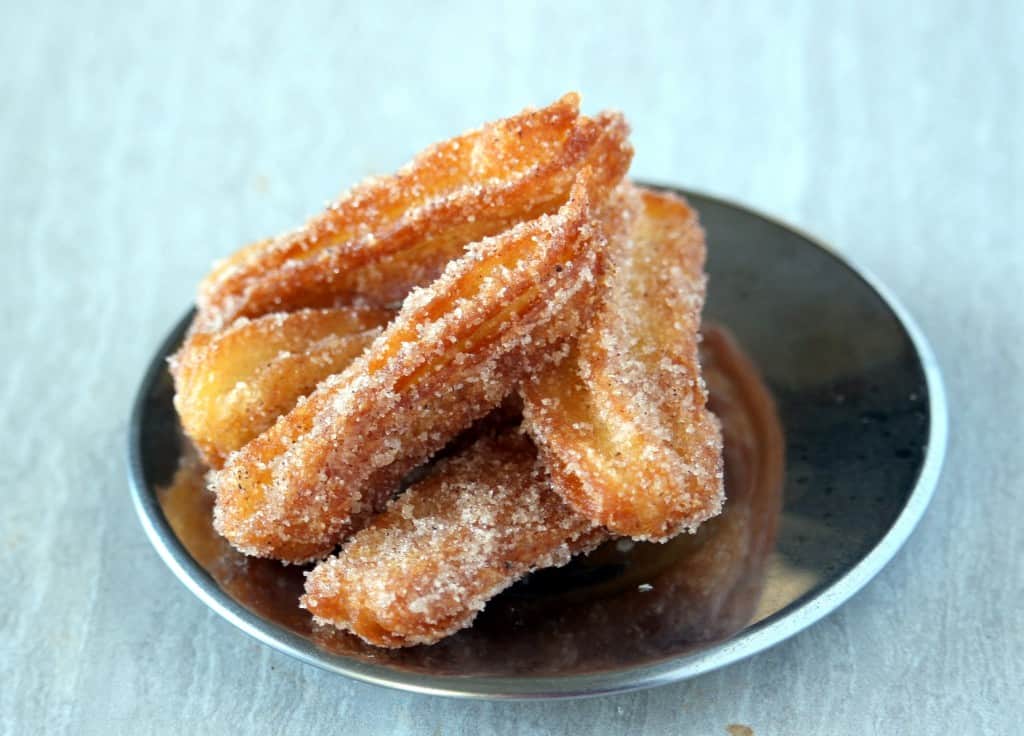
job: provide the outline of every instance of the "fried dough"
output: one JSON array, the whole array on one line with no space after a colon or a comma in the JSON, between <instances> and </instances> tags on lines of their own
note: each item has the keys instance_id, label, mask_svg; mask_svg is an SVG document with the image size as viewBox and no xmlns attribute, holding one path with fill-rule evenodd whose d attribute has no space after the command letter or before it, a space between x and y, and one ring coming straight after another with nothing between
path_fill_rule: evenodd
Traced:
<instances>
[{"instance_id":1,"label":"fried dough","mask_svg":"<svg viewBox=\"0 0 1024 736\"><path fill-rule=\"evenodd\" d=\"M401 301L412 287L426 285L438 276L448 262L460 256L467 244L498 234L517 223L555 212L567 199L576 174L587 165L615 183L624 176L632 156L626 123L619 113L603 113L593 118L579 116L579 95L568 94L546 108L531 109L430 147L393 176L372 178L354 188L296 232L248 246L216 267L200 286L195 331L216 331L237 317L348 303L388 305Z\"/></svg>"},{"instance_id":2,"label":"fried dough","mask_svg":"<svg viewBox=\"0 0 1024 736\"><path fill-rule=\"evenodd\" d=\"M390 310L365 308L339 308L335 309L308 309L290 313L269 314L252 320L241 319L219 333L192 333L170 362L175 384L174 402L184 429L210 467L219 468L227 456L271 426L278 417L294 407L299 398L311 392L321 380L343 369L370 344L393 314Z\"/></svg>"},{"instance_id":3,"label":"fried dough","mask_svg":"<svg viewBox=\"0 0 1024 736\"><path fill-rule=\"evenodd\" d=\"M503 401L529 373L547 368L566 354L566 340L584 325L603 278L606 240L601 221L591 213L609 197L608 171L596 177L588 168L579 174L570 199L555 215L545 215L473 245L431 287L414 291L381 336L345 371L329 378L272 427L229 458L222 470L211 475L211 487L217 494L215 521L218 531L244 553L296 562L322 557L381 508L404 475L443 447L454 435Z\"/></svg>"},{"instance_id":4,"label":"fried dough","mask_svg":"<svg viewBox=\"0 0 1024 736\"><path fill-rule=\"evenodd\" d=\"M574 554L594 548L607 535L570 509L550 487L545 470L531 441L513 430L499 437L481 439L458 455L439 462L427 477L408 489L347 543L339 555L320 563L307 578L302 604L318 621L351 631L369 643L386 648L433 643L471 624L488 600L534 569L564 565Z\"/></svg>"},{"instance_id":5,"label":"fried dough","mask_svg":"<svg viewBox=\"0 0 1024 736\"><path fill-rule=\"evenodd\" d=\"M679 196L638 190L639 212L631 224L629 237L613 240L610 255L612 273L604 302L588 331L580 337L569 359L543 372L538 372L523 384L525 426L537 443L550 470L553 485L576 511L616 534L660 542L719 513L724 499L722 476L722 442L718 420L706 409L707 393L698 362L698 332L705 291L703 233L694 211Z\"/></svg>"}]
</instances>

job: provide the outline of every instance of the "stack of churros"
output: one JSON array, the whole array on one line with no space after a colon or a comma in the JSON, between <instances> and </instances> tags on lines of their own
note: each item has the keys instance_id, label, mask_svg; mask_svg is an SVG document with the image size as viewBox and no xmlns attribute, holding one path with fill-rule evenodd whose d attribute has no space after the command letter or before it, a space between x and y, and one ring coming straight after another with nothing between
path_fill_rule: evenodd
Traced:
<instances>
[{"instance_id":1,"label":"stack of churros","mask_svg":"<svg viewBox=\"0 0 1024 736\"><path fill-rule=\"evenodd\" d=\"M215 498L214 527L240 552L290 563L314 563L300 603L321 623L350 631L372 645L391 647L431 644L469 625L490 599L535 569L561 565L615 536L663 542L719 513L723 504L721 431L709 410L696 350L705 289L703 233L693 210L677 196L645 190L626 179L633 152L621 114L580 115L578 95L570 93L546 108L528 110L428 148L392 176L366 180L296 231L250 245L217 265L200 286L196 319L171 364L181 424L210 468L208 485Z\"/></svg>"}]
</instances>

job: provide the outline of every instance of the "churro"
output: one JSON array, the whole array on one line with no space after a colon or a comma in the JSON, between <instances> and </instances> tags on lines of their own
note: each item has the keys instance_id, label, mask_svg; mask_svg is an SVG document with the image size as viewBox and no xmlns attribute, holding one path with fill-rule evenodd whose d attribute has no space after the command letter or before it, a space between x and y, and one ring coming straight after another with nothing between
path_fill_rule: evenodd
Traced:
<instances>
[{"instance_id":1,"label":"churro","mask_svg":"<svg viewBox=\"0 0 1024 736\"><path fill-rule=\"evenodd\" d=\"M498 437L481 439L460 454L439 462L426 478L411 487L346 544L339 555L320 563L307 578L303 604L320 622L349 630L373 645L391 647L429 644L470 625L487 601L533 569L564 565L575 554L593 548L608 535L571 510L552 489L532 442L514 430Z\"/></svg>"},{"instance_id":2,"label":"churro","mask_svg":"<svg viewBox=\"0 0 1024 736\"><path fill-rule=\"evenodd\" d=\"M707 393L698 364L698 332L705 291L703 233L693 210L679 197L645 190L636 193L641 205L627 237L613 240L610 257L612 272L604 302L588 331L580 337L569 360L531 376L523 385L525 425L540 447L557 490L580 513L614 533L647 540L665 540L685 529L692 529L721 510L723 501L721 435L717 419L706 409Z\"/></svg>"},{"instance_id":3,"label":"churro","mask_svg":"<svg viewBox=\"0 0 1024 736\"><path fill-rule=\"evenodd\" d=\"M323 556L382 507L403 476L444 446L455 434L499 404L529 374L555 364L567 351L567 339L584 324L603 278L605 237L591 210L610 196L605 182L586 169L578 175L570 200L554 215L545 215L475 244L430 287L414 290L393 322L359 359L344 371L325 380L306 400L234 455L212 477L211 486L217 495L215 522L219 531L244 553L298 562Z\"/></svg>"},{"instance_id":4,"label":"churro","mask_svg":"<svg viewBox=\"0 0 1024 736\"><path fill-rule=\"evenodd\" d=\"M592 118L579 115L579 95L568 94L546 108L527 110L426 149L394 176L373 178L353 188L321 214L293 233L252 244L217 266L200 287L194 331L215 331L240 316L359 302L385 306L402 300L412 287L426 285L439 276L446 264L461 255L467 244L500 233L519 222L555 212L567 199L577 172L588 166L614 184L624 176L632 156L625 120L618 113L605 113Z\"/></svg>"},{"instance_id":5,"label":"churro","mask_svg":"<svg viewBox=\"0 0 1024 736\"><path fill-rule=\"evenodd\" d=\"M721 427L709 410L697 352L705 289L703 233L694 211L679 197L642 189L624 180L632 157L627 125L620 113L581 116L578 95L570 93L545 108L528 110L427 148L396 174L364 181L298 230L249 245L216 266L200 286L196 319L171 365L182 426L208 464L214 529L244 554L295 563L320 561L308 577L303 604L321 624L342 628L379 647L431 644L470 624L489 599L535 569L558 565L614 536L662 542L720 513L723 501Z\"/></svg>"},{"instance_id":6,"label":"churro","mask_svg":"<svg viewBox=\"0 0 1024 736\"><path fill-rule=\"evenodd\" d=\"M219 468L226 457L271 426L279 416L293 408L299 399L312 391L320 381L344 368L370 344L393 314L390 310L363 308L302 309L292 313L276 313L250 320L242 318L219 333L192 333L171 361L171 371L175 381L175 404L184 430L210 467Z\"/></svg>"}]
</instances>

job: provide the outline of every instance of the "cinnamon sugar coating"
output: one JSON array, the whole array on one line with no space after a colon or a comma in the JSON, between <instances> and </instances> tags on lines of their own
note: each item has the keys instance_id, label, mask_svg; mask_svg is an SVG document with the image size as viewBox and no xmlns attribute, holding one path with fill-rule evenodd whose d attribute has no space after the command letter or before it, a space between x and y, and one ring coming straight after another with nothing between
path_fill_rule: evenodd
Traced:
<instances>
[{"instance_id":1,"label":"cinnamon sugar coating","mask_svg":"<svg viewBox=\"0 0 1024 736\"><path fill-rule=\"evenodd\" d=\"M393 314L391 310L347 307L331 309L308 309L295 312L270 314L251 320L243 318L218 333L192 332L170 362L175 384L174 402L184 429L210 467L220 467L226 457L268 428L326 377L343 369L370 344Z\"/></svg>"},{"instance_id":2,"label":"cinnamon sugar coating","mask_svg":"<svg viewBox=\"0 0 1024 736\"><path fill-rule=\"evenodd\" d=\"M322 562L308 575L302 603L319 622L348 630L377 647L398 647L433 643L471 624L488 600L534 569L564 565L574 554L591 549L608 536L569 508L550 487L546 471L530 441L514 430L497 437L481 439L458 455L439 462L423 480L406 490L364 529L353 536L338 555Z\"/></svg>"},{"instance_id":3,"label":"cinnamon sugar coating","mask_svg":"<svg viewBox=\"0 0 1024 736\"><path fill-rule=\"evenodd\" d=\"M393 176L372 178L353 188L318 216L294 232L247 246L217 266L199 287L199 313L193 329L213 332L240 316L257 316L263 313L358 302L387 306L402 300L412 287L425 285L438 277L446 264L461 255L467 244L498 234L517 223L555 212L566 201L577 173L587 165L616 182L624 176L632 156L627 125L619 113L603 113L593 118L579 115L579 96L571 92L544 109L531 109L427 148Z\"/></svg>"},{"instance_id":4,"label":"cinnamon sugar coating","mask_svg":"<svg viewBox=\"0 0 1024 736\"><path fill-rule=\"evenodd\" d=\"M217 530L244 553L296 562L322 557L384 505L403 476L443 447L455 434L499 404L525 378L556 363L566 354L566 340L585 324L603 276L606 239L592 208L603 205L615 180L587 169L579 174L568 202L554 215L544 215L474 244L430 286L412 291L397 316L362 356L340 373L329 378L272 427L230 457L221 470L211 474L211 487L216 493L215 523Z\"/></svg>"},{"instance_id":5,"label":"cinnamon sugar coating","mask_svg":"<svg viewBox=\"0 0 1024 736\"><path fill-rule=\"evenodd\" d=\"M540 447L556 488L578 512L615 533L648 540L665 540L719 513L724 499L722 476L722 442L718 420L706 409L707 395L698 360L698 332L705 291L703 233L694 211L680 197L641 189L628 237L615 239L610 249L611 273L604 303L566 361L525 381L523 386L525 426Z\"/></svg>"},{"instance_id":6,"label":"cinnamon sugar coating","mask_svg":"<svg viewBox=\"0 0 1024 736\"><path fill-rule=\"evenodd\" d=\"M532 570L559 564L613 536L663 541L719 513L723 502L721 433L709 410L696 349L705 289L703 231L684 200L622 183L632 157L627 125L619 113L580 116L578 94L569 94L543 109L531 109L430 147L394 175L366 180L297 231L249 245L219 264L200 286L198 314L183 348L170 360L182 425L211 467L215 529L242 553L296 563L337 555L319 563L308 577L303 605L322 623L349 630L375 646L430 644L470 624L489 599Z\"/></svg>"}]
</instances>

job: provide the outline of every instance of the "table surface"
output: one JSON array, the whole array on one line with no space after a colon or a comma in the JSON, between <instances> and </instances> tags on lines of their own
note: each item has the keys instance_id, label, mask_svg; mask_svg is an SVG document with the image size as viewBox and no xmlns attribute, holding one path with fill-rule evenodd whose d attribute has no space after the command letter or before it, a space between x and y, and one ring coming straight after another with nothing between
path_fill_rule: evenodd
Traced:
<instances>
[{"instance_id":1,"label":"table surface","mask_svg":"<svg viewBox=\"0 0 1024 736\"><path fill-rule=\"evenodd\" d=\"M3 379L0 383L0 563L9 576L0 615L0 733L175 733L187 721L202 721L204 731L456 734L617 733L725 734L730 723L747 725L757 734L1012 733L1024 717L1024 564L1020 516L1024 499L1024 298L1024 246L1020 234L1024 184L1024 14L1016 4L930 2L896 12L887 3L629 4L560 3L556 10L525 2L500 10L477 4L316 4L288 12L273 4L140 2L120 8L89 0L79 3L18 3L0 25L0 234ZM903 551L869 587L831 617L765 654L689 682L634 694L573 702L473 703L400 693L349 681L288 659L247 638L205 608L173 578L146 541L129 502L124 434L133 391L160 338L191 301L194 285L213 259L248 241L298 224L348 183L395 167L423 145L527 105L543 103L572 87L583 91L587 110L621 107L635 126L635 176L726 195L810 230L877 274L907 305L931 340L944 372L952 414L947 463L933 505Z\"/></svg>"}]
</instances>

